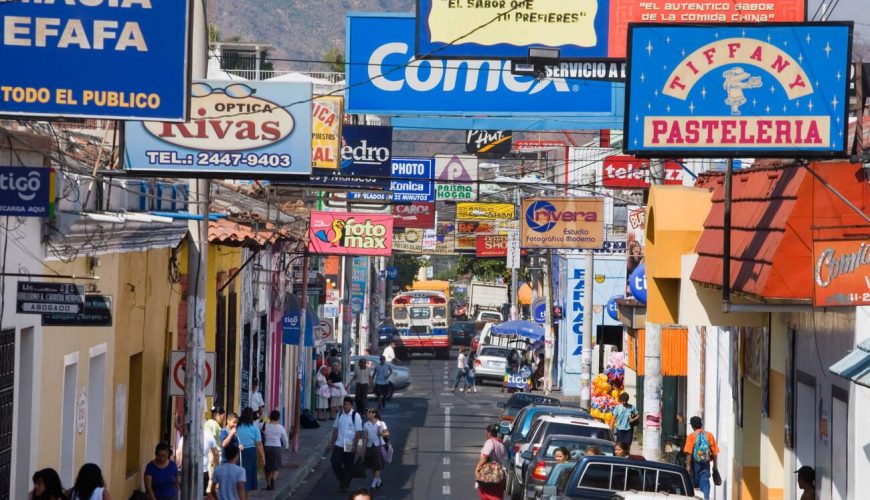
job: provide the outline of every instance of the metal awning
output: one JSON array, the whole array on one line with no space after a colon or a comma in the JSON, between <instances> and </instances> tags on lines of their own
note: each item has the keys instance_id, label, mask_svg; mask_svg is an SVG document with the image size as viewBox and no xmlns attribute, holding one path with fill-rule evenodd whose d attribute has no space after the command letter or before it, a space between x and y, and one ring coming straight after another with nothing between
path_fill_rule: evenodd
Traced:
<instances>
[{"instance_id":1,"label":"metal awning","mask_svg":"<svg viewBox=\"0 0 870 500\"><path fill-rule=\"evenodd\" d=\"M829 367L829 370L836 375L848 379L857 384L870 388L870 338L858 344L854 350L834 364Z\"/></svg>"}]
</instances>

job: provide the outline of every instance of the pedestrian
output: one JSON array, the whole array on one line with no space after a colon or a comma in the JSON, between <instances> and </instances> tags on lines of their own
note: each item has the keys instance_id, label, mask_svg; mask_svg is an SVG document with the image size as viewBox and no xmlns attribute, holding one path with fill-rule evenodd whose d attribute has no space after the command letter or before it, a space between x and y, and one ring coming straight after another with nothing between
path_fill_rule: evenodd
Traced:
<instances>
[{"instance_id":1,"label":"pedestrian","mask_svg":"<svg viewBox=\"0 0 870 500\"><path fill-rule=\"evenodd\" d=\"M594 456L601 455L600 447L593 445L592 446L588 446L585 451L585 455L590 456Z\"/></svg>"},{"instance_id":2,"label":"pedestrian","mask_svg":"<svg viewBox=\"0 0 870 500\"><path fill-rule=\"evenodd\" d=\"M390 341L386 348L383 351L382 355L386 358L386 362L391 364L395 364L396 360L395 347L395 341Z\"/></svg>"},{"instance_id":3,"label":"pedestrian","mask_svg":"<svg viewBox=\"0 0 870 500\"><path fill-rule=\"evenodd\" d=\"M539 353L534 364L534 368L531 383L531 392L535 389L543 389L543 381L545 365L544 357L544 353Z\"/></svg>"},{"instance_id":4,"label":"pedestrian","mask_svg":"<svg viewBox=\"0 0 870 500\"><path fill-rule=\"evenodd\" d=\"M617 441L614 446L614 456L624 458L628 458L630 453L630 446L622 442Z\"/></svg>"},{"instance_id":5,"label":"pedestrian","mask_svg":"<svg viewBox=\"0 0 870 500\"><path fill-rule=\"evenodd\" d=\"M815 472L813 468L809 466L803 466L794 472L797 474L798 487L804 492L801 495L799 500L815 500L816 497L815 492Z\"/></svg>"},{"instance_id":6,"label":"pedestrian","mask_svg":"<svg viewBox=\"0 0 870 500\"><path fill-rule=\"evenodd\" d=\"M559 477L565 469L573 469L574 463L569 462L571 455L569 450L566 447L562 446L553 451L555 462L550 472L555 477Z\"/></svg>"},{"instance_id":7,"label":"pedestrian","mask_svg":"<svg viewBox=\"0 0 870 500\"><path fill-rule=\"evenodd\" d=\"M207 419L204 424L204 432L211 435L217 444L219 451L221 447L220 432L225 419L225 412L222 406L214 406L211 410L211 418ZM215 464L209 467L209 478L206 484L206 493L212 493L212 486L211 479L214 468L217 464L216 462Z\"/></svg>"},{"instance_id":8,"label":"pedestrian","mask_svg":"<svg viewBox=\"0 0 870 500\"><path fill-rule=\"evenodd\" d=\"M73 486L68 495L71 500L111 500L111 496L106 488L100 467L92 463L85 463L79 470Z\"/></svg>"},{"instance_id":9,"label":"pedestrian","mask_svg":"<svg viewBox=\"0 0 870 500\"><path fill-rule=\"evenodd\" d=\"M372 494L368 489L364 488L360 488L350 493L347 500L372 500Z\"/></svg>"},{"instance_id":10,"label":"pedestrian","mask_svg":"<svg viewBox=\"0 0 870 500\"><path fill-rule=\"evenodd\" d=\"M251 391L249 395L249 406L253 409L255 414L254 419L259 421L263 416L263 411L265 406L265 402L263 397L259 390L259 385L256 379L253 382Z\"/></svg>"},{"instance_id":11,"label":"pedestrian","mask_svg":"<svg viewBox=\"0 0 870 500\"><path fill-rule=\"evenodd\" d=\"M640 417L636 408L628 403L630 397L627 392L623 392L619 397L620 405L615 406L612 411L614 417L612 426L616 434L616 441L627 444L629 449L633 440L634 428Z\"/></svg>"},{"instance_id":12,"label":"pedestrian","mask_svg":"<svg viewBox=\"0 0 870 500\"><path fill-rule=\"evenodd\" d=\"M378 408L381 409L385 407L386 402L389 391L389 379L393 372L392 368L386 363L386 357L382 355L379 359L380 363L374 366L373 376L375 387L375 392L378 402Z\"/></svg>"},{"instance_id":13,"label":"pedestrian","mask_svg":"<svg viewBox=\"0 0 870 500\"><path fill-rule=\"evenodd\" d=\"M483 446L480 453L480 458L475 468L478 487L478 495L481 500L500 500L503 498L506 481L506 475L502 466L505 456L505 448L503 443L499 438L499 427L496 423L486 427L486 441ZM493 482L481 482L481 473L484 472L495 470L495 466L485 465L489 462L492 462L502 469L500 473L496 473L496 477L500 475L500 480Z\"/></svg>"},{"instance_id":14,"label":"pedestrian","mask_svg":"<svg viewBox=\"0 0 870 500\"><path fill-rule=\"evenodd\" d=\"M318 370L316 378L317 388L316 407L318 420L323 421L327 420L327 415L329 407L329 402L331 395L331 391L327 377L329 370L325 365Z\"/></svg>"},{"instance_id":15,"label":"pedestrian","mask_svg":"<svg viewBox=\"0 0 870 500\"><path fill-rule=\"evenodd\" d=\"M246 473L245 469L238 465L240 449L235 446L224 447L225 460L215 468L214 475L214 480L216 488L216 494L217 500L247 500L247 492L245 488L246 480Z\"/></svg>"},{"instance_id":16,"label":"pedestrian","mask_svg":"<svg viewBox=\"0 0 870 500\"><path fill-rule=\"evenodd\" d=\"M237 436L239 440L241 452L241 464L246 472L246 491L250 491L258 489L257 476L258 463L264 463L265 459L261 432L254 421L254 410L250 407L243 409L237 430Z\"/></svg>"},{"instance_id":17,"label":"pedestrian","mask_svg":"<svg viewBox=\"0 0 870 500\"><path fill-rule=\"evenodd\" d=\"M331 364L331 370L327 377L330 384L330 389L331 393L330 400L330 420L334 420L342 405L343 398L347 395L344 384L343 377L341 371L341 365L338 361Z\"/></svg>"},{"instance_id":18,"label":"pedestrian","mask_svg":"<svg viewBox=\"0 0 870 500\"><path fill-rule=\"evenodd\" d=\"M178 493L178 486L179 476L177 464L170 459L171 453L171 448L167 442L160 442L155 449L155 458L147 464L144 473L144 482L146 494L150 500L176 500Z\"/></svg>"},{"instance_id":19,"label":"pedestrian","mask_svg":"<svg viewBox=\"0 0 870 500\"><path fill-rule=\"evenodd\" d=\"M227 447L233 447L238 448L241 446L237 435L239 419L237 415L231 412L226 416L226 427L221 430L218 443L222 450L220 462L224 462L227 460L225 451Z\"/></svg>"},{"instance_id":20,"label":"pedestrian","mask_svg":"<svg viewBox=\"0 0 870 500\"><path fill-rule=\"evenodd\" d=\"M476 351L471 350L466 358L467 372L466 370L465 392L468 393L473 392L477 392L475 384L475 374L474 363L477 357Z\"/></svg>"},{"instance_id":21,"label":"pedestrian","mask_svg":"<svg viewBox=\"0 0 870 500\"><path fill-rule=\"evenodd\" d=\"M219 462L220 453L217 443L209 433L203 432L202 450L203 454L203 495L209 494L205 491L209 485L209 470ZM185 436L182 435L177 444L176 457L176 464L180 470L183 466L183 449Z\"/></svg>"},{"instance_id":22,"label":"pedestrian","mask_svg":"<svg viewBox=\"0 0 870 500\"><path fill-rule=\"evenodd\" d=\"M263 426L263 440L265 451L265 476L267 484L266 490L274 490L275 486L275 481L282 463L282 451L288 448L289 444L286 428L279 422L281 413L277 410L273 410L269 416L270 421Z\"/></svg>"},{"instance_id":23,"label":"pedestrian","mask_svg":"<svg viewBox=\"0 0 870 500\"><path fill-rule=\"evenodd\" d=\"M327 363L329 366L333 366L336 362L340 364L340 360L338 354L338 350L334 348L330 350L329 355L327 359Z\"/></svg>"},{"instance_id":24,"label":"pedestrian","mask_svg":"<svg viewBox=\"0 0 870 500\"><path fill-rule=\"evenodd\" d=\"M687 470L692 475L694 484L701 489L705 500L709 500L710 492L711 463L715 474L719 475L716 469L716 461L719 451L716 441L712 433L704 431L702 419L697 416L692 416L690 422L693 432L687 436L684 451L687 455Z\"/></svg>"},{"instance_id":25,"label":"pedestrian","mask_svg":"<svg viewBox=\"0 0 870 500\"><path fill-rule=\"evenodd\" d=\"M365 466L373 471L373 479L371 485L372 490L382 487L381 473L384 467L384 461L381 449L386 445L386 441L389 437L389 432L386 424L381 420L379 411L375 409L368 409L368 419L363 426L366 436Z\"/></svg>"},{"instance_id":26,"label":"pedestrian","mask_svg":"<svg viewBox=\"0 0 870 500\"><path fill-rule=\"evenodd\" d=\"M362 419L358 413L353 410L353 398L347 396L343 398L342 410L335 419L331 441L332 445L331 465L338 481L340 490L344 492L348 490L352 476L355 458L358 450L359 443L363 436L363 426Z\"/></svg>"},{"instance_id":27,"label":"pedestrian","mask_svg":"<svg viewBox=\"0 0 870 500\"><path fill-rule=\"evenodd\" d=\"M35 472L32 477L33 489L29 495L29 500L67 500L67 496L62 486L61 480L57 471L51 468L46 468Z\"/></svg>"},{"instance_id":28,"label":"pedestrian","mask_svg":"<svg viewBox=\"0 0 870 500\"><path fill-rule=\"evenodd\" d=\"M456 368L455 382L453 387L452 392L455 393L458 386L459 386L460 382L464 380L467 372L467 368L466 357L465 353L466 351L464 347L460 347L457 359Z\"/></svg>"},{"instance_id":29,"label":"pedestrian","mask_svg":"<svg viewBox=\"0 0 870 500\"><path fill-rule=\"evenodd\" d=\"M354 374L351 378L355 383L355 401L356 411L361 414L366 414L366 404L370 385L372 377L372 370L367 365L366 359L360 358L354 370ZM350 385L350 381L348 381L348 388Z\"/></svg>"}]
</instances>

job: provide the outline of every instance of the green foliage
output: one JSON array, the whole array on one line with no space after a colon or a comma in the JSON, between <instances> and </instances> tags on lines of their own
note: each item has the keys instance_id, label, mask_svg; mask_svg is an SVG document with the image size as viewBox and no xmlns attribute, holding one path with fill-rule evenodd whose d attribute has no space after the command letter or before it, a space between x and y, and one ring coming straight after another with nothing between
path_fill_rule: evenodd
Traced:
<instances>
[{"instance_id":1,"label":"green foliage","mask_svg":"<svg viewBox=\"0 0 870 500\"><path fill-rule=\"evenodd\" d=\"M341 73L345 73L345 58L344 53L341 49L332 47L323 54L323 61L325 61L330 70Z\"/></svg>"},{"instance_id":2,"label":"green foliage","mask_svg":"<svg viewBox=\"0 0 870 500\"><path fill-rule=\"evenodd\" d=\"M502 278L509 281L510 272L506 267L506 263L505 259L478 258L472 256L461 255L457 262L455 267L457 275L466 275L470 274L473 278L485 281L493 281Z\"/></svg>"},{"instance_id":3,"label":"green foliage","mask_svg":"<svg viewBox=\"0 0 870 500\"><path fill-rule=\"evenodd\" d=\"M221 35L219 30L216 25L210 24L208 27L208 36L209 42L217 42L221 41Z\"/></svg>"},{"instance_id":4,"label":"green foliage","mask_svg":"<svg viewBox=\"0 0 870 500\"><path fill-rule=\"evenodd\" d=\"M418 256L406 254L397 254L393 256L393 266L397 268L398 274L397 278L393 280L393 284L401 289L411 286L416 279L418 272L423 264Z\"/></svg>"}]
</instances>

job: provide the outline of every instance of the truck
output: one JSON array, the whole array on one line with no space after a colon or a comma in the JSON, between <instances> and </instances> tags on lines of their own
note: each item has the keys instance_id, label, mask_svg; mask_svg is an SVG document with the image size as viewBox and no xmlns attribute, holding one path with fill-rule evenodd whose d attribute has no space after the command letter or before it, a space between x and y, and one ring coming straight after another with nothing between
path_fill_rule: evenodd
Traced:
<instances>
[{"instance_id":1,"label":"truck","mask_svg":"<svg viewBox=\"0 0 870 500\"><path fill-rule=\"evenodd\" d=\"M502 312L505 304L509 303L508 292L508 287L506 284L490 282L476 281L471 281L469 288L469 302L471 318L475 321L502 321L504 318Z\"/></svg>"}]
</instances>

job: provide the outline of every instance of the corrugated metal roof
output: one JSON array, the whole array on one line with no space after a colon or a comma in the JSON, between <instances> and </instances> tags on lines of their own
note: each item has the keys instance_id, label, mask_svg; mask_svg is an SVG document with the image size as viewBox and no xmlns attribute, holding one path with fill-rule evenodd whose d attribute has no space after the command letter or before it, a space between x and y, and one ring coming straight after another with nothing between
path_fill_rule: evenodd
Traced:
<instances>
[{"instance_id":1,"label":"corrugated metal roof","mask_svg":"<svg viewBox=\"0 0 870 500\"><path fill-rule=\"evenodd\" d=\"M836 375L848 379L857 384L870 388L870 340L865 340L857 345L855 349L847 355L829 367L829 370Z\"/></svg>"}]
</instances>

